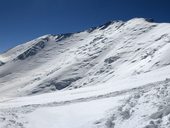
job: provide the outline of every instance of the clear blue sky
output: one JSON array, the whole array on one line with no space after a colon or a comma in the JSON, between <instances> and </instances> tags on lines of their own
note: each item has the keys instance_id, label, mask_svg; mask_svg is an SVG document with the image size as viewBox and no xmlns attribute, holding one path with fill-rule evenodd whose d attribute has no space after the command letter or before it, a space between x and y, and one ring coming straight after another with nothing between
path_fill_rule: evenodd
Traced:
<instances>
[{"instance_id":1,"label":"clear blue sky","mask_svg":"<svg viewBox=\"0 0 170 128\"><path fill-rule=\"evenodd\" d=\"M88 28L93 26L97 26L111 20L128 20L135 17L153 18L158 22L170 22L170 0L0 0L0 53L12 47L25 42L46 34L53 34L73 32L80 31Z\"/></svg>"}]
</instances>

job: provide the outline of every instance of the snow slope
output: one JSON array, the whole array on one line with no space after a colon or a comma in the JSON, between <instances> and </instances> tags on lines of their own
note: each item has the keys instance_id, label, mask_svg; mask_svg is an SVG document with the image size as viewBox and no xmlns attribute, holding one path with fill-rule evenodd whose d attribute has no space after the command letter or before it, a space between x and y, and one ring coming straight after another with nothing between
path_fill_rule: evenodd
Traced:
<instances>
[{"instance_id":1,"label":"snow slope","mask_svg":"<svg viewBox=\"0 0 170 128\"><path fill-rule=\"evenodd\" d=\"M2 61L6 63L6 64L0 67L0 81L1 85L0 91L2 95L22 95L41 94L45 92L49 92L64 89L71 89L94 85L118 78L122 79L127 77L136 75L158 69L170 64L170 59L168 59L170 44L169 46L170 39L169 35L170 31L170 25L165 23L160 24L147 22L145 19L133 19L127 22L118 21L106 23L105 25L92 29L78 33L72 34L51 35L47 35L16 47L1 55Z\"/></svg>"},{"instance_id":2,"label":"snow slope","mask_svg":"<svg viewBox=\"0 0 170 128\"><path fill-rule=\"evenodd\" d=\"M120 21L109 22L101 26L77 33L72 33L56 35L46 35L18 46L0 55L0 127L5 128L59 128L122 128L126 127L131 128L161 128L170 127L170 110L169 106L170 64L170 23L155 23L142 18L136 18L126 22Z\"/></svg>"}]
</instances>

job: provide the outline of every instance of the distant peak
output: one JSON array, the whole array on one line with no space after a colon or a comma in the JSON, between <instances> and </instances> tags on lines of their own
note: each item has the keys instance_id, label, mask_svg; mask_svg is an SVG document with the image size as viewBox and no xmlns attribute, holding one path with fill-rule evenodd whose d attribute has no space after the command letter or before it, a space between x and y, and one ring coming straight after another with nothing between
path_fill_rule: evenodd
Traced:
<instances>
[{"instance_id":1,"label":"distant peak","mask_svg":"<svg viewBox=\"0 0 170 128\"><path fill-rule=\"evenodd\" d=\"M121 22L123 21L116 20L112 20L114 21L109 21L98 27L101 29L104 29L111 25L115 23Z\"/></svg>"},{"instance_id":2,"label":"distant peak","mask_svg":"<svg viewBox=\"0 0 170 128\"><path fill-rule=\"evenodd\" d=\"M155 22L153 18L146 18L145 20L148 22Z\"/></svg>"},{"instance_id":3,"label":"distant peak","mask_svg":"<svg viewBox=\"0 0 170 128\"><path fill-rule=\"evenodd\" d=\"M154 21L154 19L150 18L134 18L126 22L133 22L131 21L136 22L148 22L153 23Z\"/></svg>"},{"instance_id":4,"label":"distant peak","mask_svg":"<svg viewBox=\"0 0 170 128\"><path fill-rule=\"evenodd\" d=\"M92 27L87 30L89 32L91 32L96 29L100 28L100 30L101 30L105 29L109 26L116 23L125 23L123 21L119 20L110 20L112 21L108 21L103 24L98 26L99 27Z\"/></svg>"}]
</instances>

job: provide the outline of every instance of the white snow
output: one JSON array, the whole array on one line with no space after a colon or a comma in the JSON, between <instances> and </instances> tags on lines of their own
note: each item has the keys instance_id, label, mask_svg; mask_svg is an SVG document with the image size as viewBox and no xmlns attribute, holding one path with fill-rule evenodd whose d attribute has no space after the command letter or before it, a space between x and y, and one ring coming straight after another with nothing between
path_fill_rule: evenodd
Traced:
<instances>
[{"instance_id":1,"label":"white snow","mask_svg":"<svg viewBox=\"0 0 170 128\"><path fill-rule=\"evenodd\" d=\"M119 104L117 100L121 98L115 97L117 98L111 98L94 101L79 103L72 104L63 106L44 108L39 109L32 113L27 115L26 117L29 121L30 123L26 126L29 128L48 128L46 127L55 128L57 127L62 128L70 128L68 127L75 128L83 128L92 127L96 126L93 124L97 121L95 120L99 120L109 114L109 110L115 106L116 106Z\"/></svg>"},{"instance_id":2,"label":"white snow","mask_svg":"<svg viewBox=\"0 0 170 128\"><path fill-rule=\"evenodd\" d=\"M0 62L6 63L0 66L0 127L5 128L95 128L158 128L169 127L168 117L170 118L168 105L170 104L169 96L170 60L169 56L170 42L170 24L166 23L152 23L140 18L136 18L126 22L119 21L110 23L108 26L102 26L78 33L58 35L46 35L18 46L0 55Z\"/></svg>"}]
</instances>

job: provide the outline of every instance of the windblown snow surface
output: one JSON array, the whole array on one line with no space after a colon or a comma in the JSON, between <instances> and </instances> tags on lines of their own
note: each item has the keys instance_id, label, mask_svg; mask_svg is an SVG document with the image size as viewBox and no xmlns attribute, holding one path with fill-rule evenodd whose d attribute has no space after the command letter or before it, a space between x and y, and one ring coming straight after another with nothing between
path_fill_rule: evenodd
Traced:
<instances>
[{"instance_id":1,"label":"windblown snow surface","mask_svg":"<svg viewBox=\"0 0 170 128\"><path fill-rule=\"evenodd\" d=\"M101 26L93 28L77 33L71 33L56 35L46 35L26 43L20 45L0 55L0 128L170 128L170 23L155 23L143 18L136 18L126 22L120 21L109 22Z\"/></svg>"}]
</instances>

